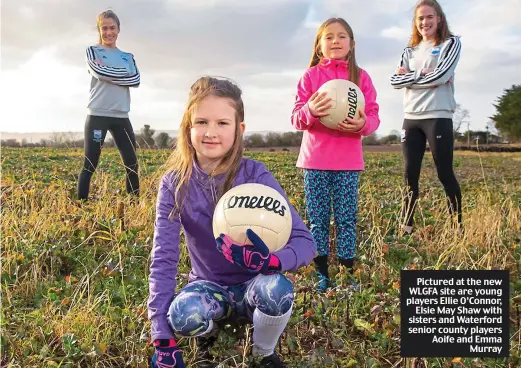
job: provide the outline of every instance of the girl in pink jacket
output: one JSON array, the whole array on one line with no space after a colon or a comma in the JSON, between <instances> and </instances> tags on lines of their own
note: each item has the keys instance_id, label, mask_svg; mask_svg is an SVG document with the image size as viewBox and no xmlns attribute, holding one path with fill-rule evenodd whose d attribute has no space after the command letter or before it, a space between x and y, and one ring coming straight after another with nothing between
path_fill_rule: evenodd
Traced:
<instances>
[{"instance_id":1,"label":"girl in pink jacket","mask_svg":"<svg viewBox=\"0 0 521 368\"><path fill-rule=\"evenodd\" d=\"M380 124L378 113L380 108L376 102L377 93L367 72L357 66L355 55L355 43L352 29L343 18L330 18L321 25L316 35L310 65L297 85L297 95L292 115L292 124L296 129L304 131L297 167L304 169L304 183L306 199L306 209L310 224L310 230L316 241L319 255L314 259L319 279L318 289L321 293L328 288L330 281L328 269L329 241L329 227L332 208L337 234L337 253L340 264L352 271L356 244L357 198L359 174L364 168L362 145L362 137L374 133ZM317 92L321 85L332 79L347 79L358 85L365 96L365 111L361 111L359 119L347 118L338 123L338 129L331 129L320 123L320 117L327 115L327 111L331 106L331 101L322 93Z\"/></svg>"}]
</instances>

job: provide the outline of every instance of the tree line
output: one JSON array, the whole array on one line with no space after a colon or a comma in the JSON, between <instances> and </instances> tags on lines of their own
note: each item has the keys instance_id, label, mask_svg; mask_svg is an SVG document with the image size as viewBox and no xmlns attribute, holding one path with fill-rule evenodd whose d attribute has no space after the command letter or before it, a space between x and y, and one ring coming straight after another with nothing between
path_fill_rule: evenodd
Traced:
<instances>
[{"instance_id":1,"label":"tree line","mask_svg":"<svg viewBox=\"0 0 521 368\"><path fill-rule=\"evenodd\" d=\"M271 132L266 134L254 133L244 137L244 147L249 148L293 147L299 147L302 140L303 132ZM84 148L84 139L72 139L70 134L64 133L58 133L47 139L42 139L38 142L29 142L25 139L20 142L15 139L1 140L1 146L6 147L44 147L67 148ZM155 135L153 130L147 125L142 129L142 133L136 135L136 143L139 149L170 149L174 147L177 139L164 132ZM468 131L463 134L456 134L456 140L462 143L467 143L476 144L476 140L481 144L503 143L503 139L499 136L486 131ZM400 134L397 130L393 130L390 134L380 137L374 133L370 136L364 137L362 141L364 145L388 145L400 143ZM108 136L104 143L104 147L115 147L113 140Z\"/></svg>"},{"instance_id":2,"label":"tree line","mask_svg":"<svg viewBox=\"0 0 521 368\"><path fill-rule=\"evenodd\" d=\"M492 105L496 108L496 114L490 118L484 131L470 131L470 112L458 103L453 119L454 138L459 142L469 145L477 143L482 144L513 142L521 140L521 85L514 85L510 88L505 89L503 94L499 97L497 103ZM276 147L293 147L300 146L302 139L303 131L294 132L271 132L266 134L254 133L244 137L244 144L246 148ZM36 143L28 142L24 139L20 142L14 139L1 140L1 146L6 147L84 147L84 139L75 139L72 133L53 133L50 139L43 139ZM165 132L157 133L150 125L144 125L139 134L136 134L136 142L138 147L143 148L162 149L175 147L176 137L171 137ZM394 130L387 135L379 138L375 133L363 138L363 145L383 145L400 143L400 131ZM107 138L104 144L105 147L113 147L114 143L111 138ZM464 127L468 128L464 133L460 132Z\"/></svg>"}]
</instances>

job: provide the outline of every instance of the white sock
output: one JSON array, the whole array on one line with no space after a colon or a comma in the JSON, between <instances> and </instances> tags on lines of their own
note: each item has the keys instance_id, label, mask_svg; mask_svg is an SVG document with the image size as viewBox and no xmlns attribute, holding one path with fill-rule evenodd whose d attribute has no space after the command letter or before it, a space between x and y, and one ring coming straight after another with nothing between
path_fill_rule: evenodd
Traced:
<instances>
[{"instance_id":1,"label":"white sock","mask_svg":"<svg viewBox=\"0 0 521 368\"><path fill-rule=\"evenodd\" d=\"M273 354L276 345L290 318L292 310L293 304L292 304L289 310L283 316L270 316L265 314L257 309L256 308L253 314L253 324L254 328L253 337L253 346L252 350L254 355L259 355L264 357Z\"/></svg>"}]
</instances>

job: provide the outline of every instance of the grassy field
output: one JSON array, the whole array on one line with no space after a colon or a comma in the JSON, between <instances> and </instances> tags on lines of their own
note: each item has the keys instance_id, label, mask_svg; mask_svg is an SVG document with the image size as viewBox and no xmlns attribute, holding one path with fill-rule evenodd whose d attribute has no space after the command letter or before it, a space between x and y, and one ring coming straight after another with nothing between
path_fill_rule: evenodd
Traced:
<instances>
[{"instance_id":1,"label":"grassy field","mask_svg":"<svg viewBox=\"0 0 521 368\"><path fill-rule=\"evenodd\" d=\"M447 215L445 198L429 154L425 158L421 181L421 197L417 214L417 230L412 237L401 237L397 230L401 205L402 161L400 152L366 152L366 172L362 174L360 182L357 263L359 267L354 275L362 290L354 294L348 287L348 276L333 269L338 286L326 296L313 293L313 268L308 266L292 276L298 291L293 315L278 347L289 367L425 367L521 367L521 154L484 154L457 152L454 165L463 191L465 234L453 233ZM145 367L153 351L149 344L149 323L146 317L147 309L149 256L152 245L155 198L161 165L168 155L167 151L139 150L142 195L136 204L124 195L123 168L117 151L109 148L103 151L99 168L90 186L95 200L81 206L75 202L76 182L83 155L81 149L2 149L2 254L2 342L2 367ZM399 277L401 269L506 269L510 271L510 359L431 358L419 363L399 357ZM248 156L265 162L283 186L295 207L305 219L302 173L295 168L296 153L247 152ZM244 367L249 358L250 339L222 333L214 349L225 367ZM181 339L186 361L192 362L195 355L195 342ZM184 285L190 267L185 249L180 264L180 286Z\"/></svg>"}]
</instances>

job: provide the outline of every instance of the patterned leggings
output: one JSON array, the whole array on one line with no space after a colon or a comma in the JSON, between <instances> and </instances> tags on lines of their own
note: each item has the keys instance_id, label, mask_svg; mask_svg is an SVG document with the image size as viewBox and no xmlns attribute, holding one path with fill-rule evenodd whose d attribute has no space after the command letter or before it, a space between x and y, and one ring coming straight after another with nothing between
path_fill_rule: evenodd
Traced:
<instances>
[{"instance_id":1,"label":"patterned leggings","mask_svg":"<svg viewBox=\"0 0 521 368\"><path fill-rule=\"evenodd\" d=\"M304 174L304 183L306 199L306 209L310 224L310 230L317 244L318 256L329 255L329 232L331 213L331 208L333 208L337 237L337 254L340 259L353 259L355 255L358 188L359 171L333 171L313 170L305 169Z\"/></svg>"},{"instance_id":2,"label":"patterned leggings","mask_svg":"<svg viewBox=\"0 0 521 368\"><path fill-rule=\"evenodd\" d=\"M210 281L202 280L191 282L179 291L170 306L168 314L168 320L174 332L182 336L191 337L206 335L218 328L220 322L252 322L253 311L257 308L263 313L270 316L281 316L287 313L292 306L294 297L294 289L292 283L282 274L277 273L272 275L259 275L245 283L227 287L221 286Z\"/></svg>"}]
</instances>

